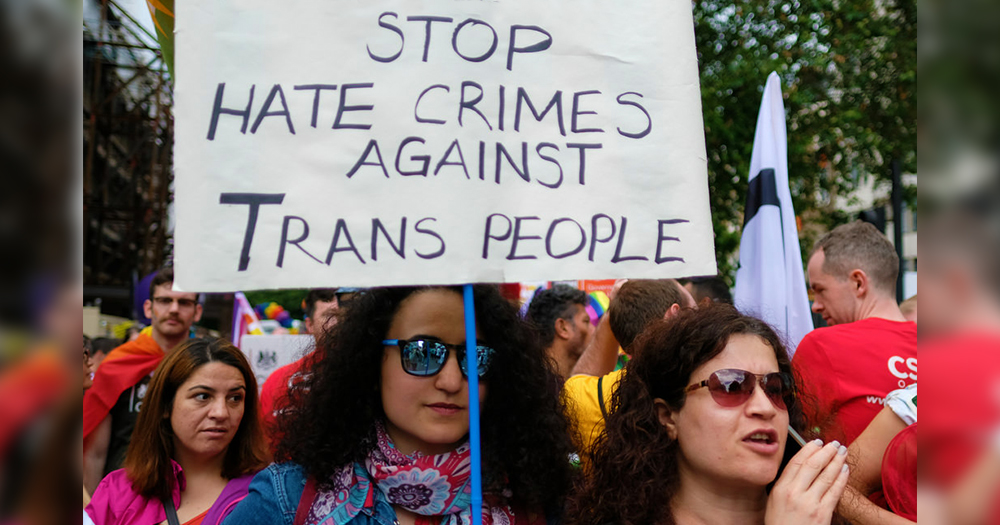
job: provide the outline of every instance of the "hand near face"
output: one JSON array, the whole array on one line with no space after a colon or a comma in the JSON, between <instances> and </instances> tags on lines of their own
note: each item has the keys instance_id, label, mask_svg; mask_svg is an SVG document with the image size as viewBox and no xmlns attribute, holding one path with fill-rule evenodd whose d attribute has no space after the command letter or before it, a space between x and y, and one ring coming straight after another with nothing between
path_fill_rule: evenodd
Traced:
<instances>
[{"instance_id":1,"label":"hand near face","mask_svg":"<svg viewBox=\"0 0 1000 525\"><path fill-rule=\"evenodd\" d=\"M765 520L765 525L828 525L847 484L849 471L846 467L847 449L835 441L821 447L818 440L808 444L793 457L776 483L768 499Z\"/></svg>"}]
</instances>

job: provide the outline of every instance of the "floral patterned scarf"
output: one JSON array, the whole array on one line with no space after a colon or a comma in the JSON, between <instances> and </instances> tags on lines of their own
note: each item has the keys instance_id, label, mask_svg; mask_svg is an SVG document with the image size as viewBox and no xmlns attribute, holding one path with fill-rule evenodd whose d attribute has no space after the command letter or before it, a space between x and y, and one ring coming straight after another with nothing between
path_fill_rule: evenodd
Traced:
<instances>
[{"instance_id":1,"label":"floral patterned scarf","mask_svg":"<svg viewBox=\"0 0 1000 525\"><path fill-rule=\"evenodd\" d=\"M408 456L397 450L381 425L377 425L377 445L363 465L348 465L334 476L334 490L319 493L311 506L306 524L341 524L350 521L364 508L374 506L374 491L379 490L390 504L406 509L418 515L417 525L471 525L471 461L470 446L467 441L453 451L438 455L427 456L417 452ZM506 504L489 504L497 499L487 497L483 507L483 525L526 525L544 522L544 517L515 511Z\"/></svg>"}]
</instances>

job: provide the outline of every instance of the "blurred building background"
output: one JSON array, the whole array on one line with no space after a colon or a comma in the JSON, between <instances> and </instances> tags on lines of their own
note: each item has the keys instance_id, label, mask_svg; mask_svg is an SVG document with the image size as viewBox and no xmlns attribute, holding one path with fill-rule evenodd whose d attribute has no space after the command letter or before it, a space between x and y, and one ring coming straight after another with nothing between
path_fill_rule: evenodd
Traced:
<instances>
[{"instance_id":1,"label":"blurred building background","mask_svg":"<svg viewBox=\"0 0 1000 525\"><path fill-rule=\"evenodd\" d=\"M84 113L83 226L85 243L83 263L84 301L90 303L97 301L104 312L131 318L133 288L140 278L171 260L169 204L171 200L173 125L171 113L172 86L155 37L115 2L87 0L84 5L83 109Z\"/></svg>"},{"instance_id":2,"label":"blurred building background","mask_svg":"<svg viewBox=\"0 0 1000 525\"><path fill-rule=\"evenodd\" d=\"M877 186L873 177L868 177L859 186L857 190L838 204L844 210L860 219L873 224L895 244L895 219L891 199L891 186L885 184ZM902 242L901 273L902 289L901 294L904 299L917 294L918 226L916 203L904 201L901 208L901 224ZM904 187L915 191L918 178L916 174L905 174L900 177Z\"/></svg>"},{"instance_id":3,"label":"blurred building background","mask_svg":"<svg viewBox=\"0 0 1000 525\"><path fill-rule=\"evenodd\" d=\"M83 243L84 305L95 307L109 319L130 318L142 319L141 300L147 294L139 284L143 277L172 262L172 211L173 81L163 60L144 2L121 3L111 0L84 0L83 5ZM213 331L227 330L231 311L231 296L214 296L205 297L205 313L200 325ZM115 323L100 323L100 332L113 330Z\"/></svg>"}]
</instances>

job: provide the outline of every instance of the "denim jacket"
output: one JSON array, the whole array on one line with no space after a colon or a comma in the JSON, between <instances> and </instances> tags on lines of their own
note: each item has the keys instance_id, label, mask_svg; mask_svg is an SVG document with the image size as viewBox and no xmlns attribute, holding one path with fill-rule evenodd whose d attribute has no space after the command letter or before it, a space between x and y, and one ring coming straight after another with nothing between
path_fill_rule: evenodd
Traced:
<instances>
[{"instance_id":1,"label":"denim jacket","mask_svg":"<svg viewBox=\"0 0 1000 525\"><path fill-rule=\"evenodd\" d=\"M249 493L229 515L222 525L293 525L298 506L306 485L307 475L303 467L294 463L273 464L255 476L249 485ZM329 519L333 525L396 525L397 521L395 511L380 490L371 491L372 499L366 499L364 490L354 487L348 497L349 503L335 509L318 521L325 524ZM360 510L355 517L347 520L342 518L348 505ZM370 477L362 465L354 464L356 474ZM546 520L547 525L559 525L558 517L550 515Z\"/></svg>"},{"instance_id":2,"label":"denim jacket","mask_svg":"<svg viewBox=\"0 0 1000 525\"><path fill-rule=\"evenodd\" d=\"M255 476L249 487L249 494L230 514L223 525L293 525L295 516L308 476L302 466L292 463L273 464ZM374 501L365 502L356 517L345 523L334 521L335 525L394 525L396 521L396 513L381 491L374 490ZM320 521L321 523L334 516L335 512ZM355 465L356 469L364 469L359 465Z\"/></svg>"}]
</instances>

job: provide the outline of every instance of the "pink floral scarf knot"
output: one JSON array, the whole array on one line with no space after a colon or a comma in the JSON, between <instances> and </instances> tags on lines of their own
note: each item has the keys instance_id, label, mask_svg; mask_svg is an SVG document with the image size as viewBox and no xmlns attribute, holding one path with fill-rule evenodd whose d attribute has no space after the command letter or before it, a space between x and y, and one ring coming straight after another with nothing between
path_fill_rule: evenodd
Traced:
<instances>
[{"instance_id":1,"label":"pink floral scarf knot","mask_svg":"<svg viewBox=\"0 0 1000 525\"><path fill-rule=\"evenodd\" d=\"M363 508L375 505L374 490L380 492L389 503L418 515L417 525L471 525L471 455L468 441L453 451L437 455L424 455L418 452L407 456L396 448L382 426L377 424L377 445L363 465L348 465L334 477L334 491L318 494L309 512L310 518L307 523L340 524L352 520ZM497 504L498 498L484 496L483 525L533 525L545 522L543 516L533 516L521 511L515 512L509 505Z\"/></svg>"}]
</instances>

